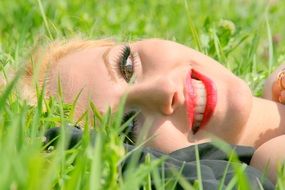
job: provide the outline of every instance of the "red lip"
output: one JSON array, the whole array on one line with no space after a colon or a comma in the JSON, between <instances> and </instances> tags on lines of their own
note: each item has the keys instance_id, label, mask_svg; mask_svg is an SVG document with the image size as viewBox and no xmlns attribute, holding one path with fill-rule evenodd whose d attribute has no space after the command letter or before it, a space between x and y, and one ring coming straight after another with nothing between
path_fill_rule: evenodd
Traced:
<instances>
[{"instance_id":1,"label":"red lip","mask_svg":"<svg viewBox=\"0 0 285 190\"><path fill-rule=\"evenodd\" d=\"M200 80L204 85L205 86L206 94L206 104L205 109L201 123L200 128L203 128L207 123L210 119L214 112L216 106L217 100L217 93L215 85L212 80L198 72L192 69L193 70L190 70L186 77L186 98L187 112L189 120L189 126L192 130L195 133L197 129L193 129L194 115L195 105L196 107L195 99L195 95L192 83L192 79Z\"/></svg>"}]
</instances>

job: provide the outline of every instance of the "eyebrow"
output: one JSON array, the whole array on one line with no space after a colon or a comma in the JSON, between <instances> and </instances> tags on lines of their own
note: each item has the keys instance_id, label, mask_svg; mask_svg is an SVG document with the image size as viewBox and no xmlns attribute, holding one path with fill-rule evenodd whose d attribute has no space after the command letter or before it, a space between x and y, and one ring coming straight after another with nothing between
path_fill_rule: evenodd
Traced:
<instances>
[{"instance_id":1,"label":"eyebrow","mask_svg":"<svg viewBox=\"0 0 285 190\"><path fill-rule=\"evenodd\" d=\"M109 57L110 55L109 54L112 49L114 46L113 46L111 47L110 47L104 52L102 58L103 56L103 61L110 76L113 81L117 81L116 78L116 76L113 69L112 70L111 63L108 61L110 60Z\"/></svg>"}]
</instances>

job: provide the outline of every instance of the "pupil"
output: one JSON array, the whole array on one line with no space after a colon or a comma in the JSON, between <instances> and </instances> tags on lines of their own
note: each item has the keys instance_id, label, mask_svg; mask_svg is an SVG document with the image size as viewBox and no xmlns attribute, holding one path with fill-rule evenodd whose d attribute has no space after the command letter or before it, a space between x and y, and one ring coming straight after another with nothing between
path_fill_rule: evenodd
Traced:
<instances>
[{"instance_id":1,"label":"pupil","mask_svg":"<svg viewBox=\"0 0 285 190\"><path fill-rule=\"evenodd\" d=\"M126 65L126 72L131 73L132 73L133 68L132 67L131 65Z\"/></svg>"},{"instance_id":2,"label":"pupil","mask_svg":"<svg viewBox=\"0 0 285 190\"><path fill-rule=\"evenodd\" d=\"M132 76L133 72L133 66L129 60L130 59L128 59L124 69L124 73L127 80L128 82Z\"/></svg>"}]
</instances>

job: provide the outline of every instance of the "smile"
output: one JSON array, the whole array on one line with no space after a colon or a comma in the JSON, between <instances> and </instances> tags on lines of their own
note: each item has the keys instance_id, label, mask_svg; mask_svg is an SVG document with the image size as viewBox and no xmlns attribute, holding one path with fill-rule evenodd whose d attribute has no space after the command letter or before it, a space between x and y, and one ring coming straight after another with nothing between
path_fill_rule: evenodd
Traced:
<instances>
[{"instance_id":1,"label":"smile","mask_svg":"<svg viewBox=\"0 0 285 190\"><path fill-rule=\"evenodd\" d=\"M216 88L212 80L198 72L192 69L187 75L186 80L186 101L187 111L189 122L189 126L194 134L201 128L203 128L208 122L212 116L214 112L216 106L217 100L217 95Z\"/></svg>"}]
</instances>

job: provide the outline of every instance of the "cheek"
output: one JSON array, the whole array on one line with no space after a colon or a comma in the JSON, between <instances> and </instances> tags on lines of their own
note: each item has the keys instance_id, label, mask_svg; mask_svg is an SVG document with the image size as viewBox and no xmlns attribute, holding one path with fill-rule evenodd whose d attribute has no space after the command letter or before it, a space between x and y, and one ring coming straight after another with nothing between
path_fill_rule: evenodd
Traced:
<instances>
[{"instance_id":1,"label":"cheek","mask_svg":"<svg viewBox=\"0 0 285 190\"><path fill-rule=\"evenodd\" d=\"M210 122L207 129L212 133L225 140L231 143L235 143L237 142L244 127L250 115L252 104L252 96L249 88L244 81L236 77L232 76L231 78L224 79L224 81L218 81L221 83L217 84L218 92L218 102L214 116Z\"/></svg>"},{"instance_id":2,"label":"cheek","mask_svg":"<svg viewBox=\"0 0 285 190\"><path fill-rule=\"evenodd\" d=\"M228 101L228 107L227 118L228 120L232 120L232 125L236 125L238 127L244 126L246 122L247 121L251 110L252 104L252 95L250 90L247 84L243 81L239 79L232 81L228 87L228 95L227 93Z\"/></svg>"},{"instance_id":3,"label":"cheek","mask_svg":"<svg viewBox=\"0 0 285 190\"><path fill-rule=\"evenodd\" d=\"M230 95L229 95L231 98L233 103L233 107L235 107L239 110L238 111L242 110L246 110L249 108L251 108L252 100L252 95L250 90L248 86L244 81L239 80L235 83L234 87L231 88Z\"/></svg>"}]
</instances>

